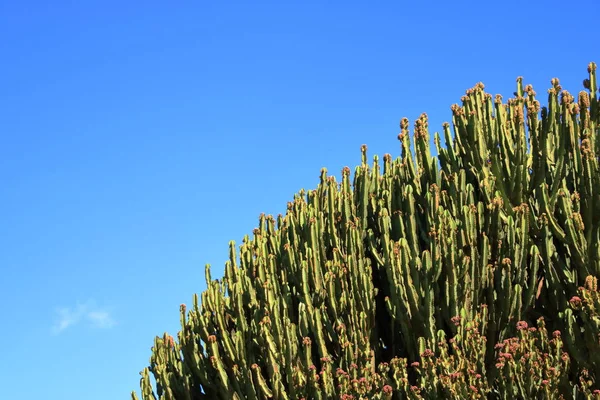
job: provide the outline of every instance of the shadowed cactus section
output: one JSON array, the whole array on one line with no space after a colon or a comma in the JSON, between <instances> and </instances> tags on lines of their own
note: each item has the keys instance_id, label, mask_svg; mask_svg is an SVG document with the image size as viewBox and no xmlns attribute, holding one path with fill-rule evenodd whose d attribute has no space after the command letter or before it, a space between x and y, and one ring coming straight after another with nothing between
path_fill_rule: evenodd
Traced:
<instances>
[{"instance_id":1,"label":"shadowed cactus section","mask_svg":"<svg viewBox=\"0 0 600 400\"><path fill-rule=\"evenodd\" d=\"M533 88L518 78L516 96L504 104L501 97L485 93L483 83L467 91L460 105L452 106L452 124L443 124L444 148L437 132L433 138L439 159L432 156L427 116L421 114L411 135L407 118L400 122L401 157L394 159L388 154L369 165L366 146L362 146L362 162L353 172L345 167L339 182L323 168L317 189L298 193L288 205L285 216L260 216L258 227L238 246L231 242L224 278L214 281L206 267L207 288L189 309L181 305L181 329L176 339L168 335L155 339L149 366L141 372L142 400L255 399L471 399L600 398L600 296L596 282L600 272L600 173L596 149L600 146L600 115L595 64L590 63L584 89L575 97L561 88L558 78L552 80L546 108L541 106Z\"/></svg>"}]
</instances>

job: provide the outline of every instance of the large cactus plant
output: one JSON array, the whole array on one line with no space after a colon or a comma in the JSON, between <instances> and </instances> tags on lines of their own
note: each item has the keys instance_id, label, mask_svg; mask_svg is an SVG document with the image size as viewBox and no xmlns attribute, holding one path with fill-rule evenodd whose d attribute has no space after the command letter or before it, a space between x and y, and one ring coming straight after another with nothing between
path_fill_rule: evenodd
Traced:
<instances>
[{"instance_id":1,"label":"large cactus plant","mask_svg":"<svg viewBox=\"0 0 600 400\"><path fill-rule=\"evenodd\" d=\"M434 138L438 157L432 157L427 114L415 121L412 144L408 119L400 122L401 157L394 159L388 154L369 165L366 146L362 146L362 162L354 171L343 169L340 183L323 169L317 189L296 194L283 217L260 216L258 228L238 247L232 242L223 280L213 280L206 267L207 290L194 298L191 309L181 306L181 329L176 339L166 334L155 339L149 366L142 371L141 392L142 400L255 399L382 399L489 398L512 399L600 397L600 294L596 280L600 273L600 169L597 151L600 147L600 115L595 63L588 65L589 76L577 98L561 88L558 78L552 80L546 108L541 106L533 89L518 77L515 97L506 102L485 92L479 83L462 97L462 106L452 105L452 124L443 124L444 147L438 134ZM157 380L155 394L150 374Z\"/></svg>"}]
</instances>

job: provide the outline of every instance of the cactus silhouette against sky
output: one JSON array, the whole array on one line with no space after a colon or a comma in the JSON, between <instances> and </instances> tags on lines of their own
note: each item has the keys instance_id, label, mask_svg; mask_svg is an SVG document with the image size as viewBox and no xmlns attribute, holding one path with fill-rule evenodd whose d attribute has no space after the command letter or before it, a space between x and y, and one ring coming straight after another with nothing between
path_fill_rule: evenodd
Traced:
<instances>
[{"instance_id":1,"label":"cactus silhouette against sky","mask_svg":"<svg viewBox=\"0 0 600 400\"><path fill-rule=\"evenodd\" d=\"M590 63L583 90L576 97L561 88L558 78L552 80L546 107L541 105L533 88L518 78L516 96L504 104L501 97L488 94L481 83L466 92L460 105L452 106L452 123L443 125L442 137L434 135L437 157L432 156L427 114L420 115L411 134L407 118L400 121L401 157L394 159L388 154L369 162L366 145L362 147L362 162L353 172L345 167L339 182L323 168L317 189L299 192L280 217L260 215L258 228L238 246L232 241L223 279L214 280L206 267L207 290L195 297L191 307L181 306L181 330L175 338L167 334L155 340L149 367L142 370L141 399L378 399L489 398L510 399L600 397L600 294L596 285L600 270L600 175L597 149L600 145L600 115L595 63ZM156 378L156 395L151 382L151 374Z\"/></svg>"}]
</instances>

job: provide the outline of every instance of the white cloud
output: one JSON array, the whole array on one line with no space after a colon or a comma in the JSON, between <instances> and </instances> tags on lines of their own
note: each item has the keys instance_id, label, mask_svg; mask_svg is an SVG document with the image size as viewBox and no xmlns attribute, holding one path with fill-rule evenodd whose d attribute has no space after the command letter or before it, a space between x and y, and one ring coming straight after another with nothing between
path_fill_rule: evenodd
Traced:
<instances>
[{"instance_id":1,"label":"white cloud","mask_svg":"<svg viewBox=\"0 0 600 400\"><path fill-rule=\"evenodd\" d=\"M102 328L109 328L115 325L115 323L108 311L92 311L87 314L88 319L95 327Z\"/></svg>"},{"instance_id":2,"label":"white cloud","mask_svg":"<svg viewBox=\"0 0 600 400\"><path fill-rule=\"evenodd\" d=\"M95 328L100 328L105 329L113 327L116 323L108 310L105 310L97 307L93 301L89 301L80 305L79 303L74 307L68 307L58 308L56 311L57 317L51 331L55 334L59 334L70 327L82 323L86 323Z\"/></svg>"}]
</instances>

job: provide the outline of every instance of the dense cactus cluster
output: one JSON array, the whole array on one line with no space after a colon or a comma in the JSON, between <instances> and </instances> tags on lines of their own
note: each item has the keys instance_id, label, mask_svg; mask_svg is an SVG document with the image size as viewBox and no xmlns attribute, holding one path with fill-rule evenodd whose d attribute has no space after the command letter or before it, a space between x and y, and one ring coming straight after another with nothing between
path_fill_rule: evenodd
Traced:
<instances>
[{"instance_id":1,"label":"dense cactus cluster","mask_svg":"<svg viewBox=\"0 0 600 400\"><path fill-rule=\"evenodd\" d=\"M366 146L362 147L362 163L354 171L343 169L340 183L323 169L317 189L296 194L284 217L260 216L258 228L238 247L232 242L223 280L213 280L206 268L207 288L189 309L181 305L181 329L176 340L167 334L155 340L149 367L141 371L142 400L253 399L473 399L600 398L600 294L596 280L600 273L600 168L596 149L600 148L600 115L595 63L588 66L589 76L577 98L561 88L558 78L552 80L546 108L541 106L532 87L518 79L515 97L506 102L485 92L483 84L475 85L452 110L452 124L443 125L444 147L436 133L437 158L431 154L427 115L423 114L414 125L412 144L408 119L401 120L401 156L395 160L388 154L369 165ZM149 374L155 377L156 395Z\"/></svg>"}]
</instances>

